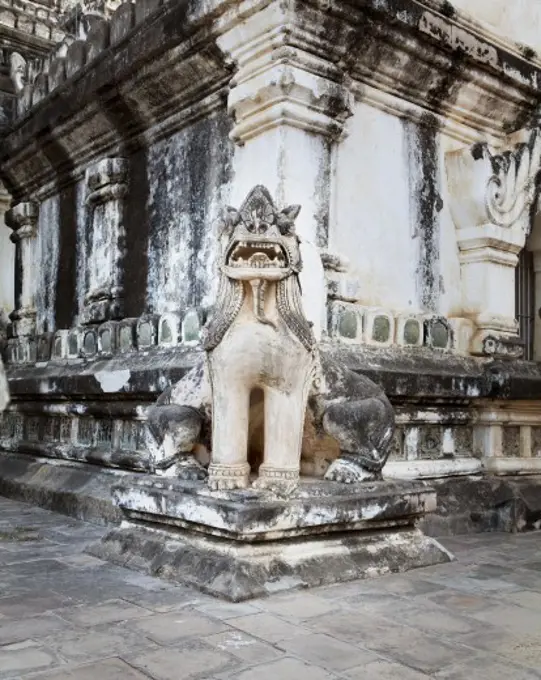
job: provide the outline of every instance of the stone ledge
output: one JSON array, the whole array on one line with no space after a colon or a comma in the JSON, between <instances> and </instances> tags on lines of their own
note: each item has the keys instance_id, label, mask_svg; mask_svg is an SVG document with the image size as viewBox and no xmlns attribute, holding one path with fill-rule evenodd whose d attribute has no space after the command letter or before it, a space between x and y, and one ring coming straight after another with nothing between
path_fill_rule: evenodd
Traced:
<instances>
[{"instance_id":1,"label":"stone ledge","mask_svg":"<svg viewBox=\"0 0 541 680\"><path fill-rule=\"evenodd\" d=\"M308 535L349 531L357 532L399 525L412 525L416 519L436 509L436 495L426 483L408 481L380 482L349 485L304 478L292 496L284 499L249 488L235 491L210 492L206 483L164 479L152 476L147 476L134 482L132 478L113 490L114 503L121 508L129 519L168 525L243 542L266 541Z\"/></svg>"},{"instance_id":2,"label":"stone ledge","mask_svg":"<svg viewBox=\"0 0 541 680\"><path fill-rule=\"evenodd\" d=\"M126 473L108 471L95 466L71 464L59 464L37 458L30 455L11 454L0 452L0 495L8 497L83 520L98 524L115 524L121 521L122 513L112 504L112 489Z\"/></svg>"},{"instance_id":3,"label":"stone ledge","mask_svg":"<svg viewBox=\"0 0 541 680\"><path fill-rule=\"evenodd\" d=\"M190 585L212 595L234 602L267 596L279 591L312 587L370 577L448 562L453 558L438 542L411 528L375 532L358 532L303 539L293 539L253 544L244 544L183 531L179 532L143 527L126 522L121 527L112 531L101 541L90 546L86 552L107 561L154 576Z\"/></svg>"},{"instance_id":4,"label":"stone ledge","mask_svg":"<svg viewBox=\"0 0 541 680\"><path fill-rule=\"evenodd\" d=\"M412 397L417 401L433 401L437 399L457 399L462 403L481 398L495 398L528 400L541 398L541 367L537 362L519 361L510 362L459 356L449 353L422 348L410 349L397 347L377 348L362 346L353 347L339 343L322 343L321 350L355 371L362 373L381 385L390 398L397 400ZM147 350L90 361L52 361L35 365L7 366L6 373L13 398L27 400L45 393L51 398L58 396L76 398L79 394L86 399L111 393L143 396L152 399L176 381L195 365L201 354L200 348L154 348ZM121 386L115 378L124 376ZM131 366L126 377L126 362Z\"/></svg>"},{"instance_id":5,"label":"stone ledge","mask_svg":"<svg viewBox=\"0 0 541 680\"><path fill-rule=\"evenodd\" d=\"M446 536L487 532L506 532L511 533L537 530L541 528L541 475L514 477L486 476L457 477L430 481L437 493L438 501L438 510L420 521L419 526L428 536Z\"/></svg>"}]
</instances>

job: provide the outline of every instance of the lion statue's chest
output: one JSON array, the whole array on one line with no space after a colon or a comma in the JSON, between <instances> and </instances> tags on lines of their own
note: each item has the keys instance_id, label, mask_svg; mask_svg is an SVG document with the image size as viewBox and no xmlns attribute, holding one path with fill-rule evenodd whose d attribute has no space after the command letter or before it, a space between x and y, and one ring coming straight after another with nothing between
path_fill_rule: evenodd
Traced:
<instances>
[{"instance_id":1,"label":"lion statue's chest","mask_svg":"<svg viewBox=\"0 0 541 680\"><path fill-rule=\"evenodd\" d=\"M212 360L220 365L221 369L229 372L233 379L241 379L250 383L254 386L275 386L287 390L289 382L293 384L299 371L305 371L312 358L297 338L295 338L281 318L269 309L268 319L275 325L265 324L256 319L249 309L242 311L227 332L219 346L212 353Z\"/></svg>"}]
</instances>

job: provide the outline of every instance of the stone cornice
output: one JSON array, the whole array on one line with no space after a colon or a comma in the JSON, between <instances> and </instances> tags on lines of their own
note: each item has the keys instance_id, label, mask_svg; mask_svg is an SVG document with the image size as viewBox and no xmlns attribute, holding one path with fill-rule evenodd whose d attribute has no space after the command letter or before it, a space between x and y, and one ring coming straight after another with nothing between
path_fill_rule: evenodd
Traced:
<instances>
[{"instance_id":1,"label":"stone cornice","mask_svg":"<svg viewBox=\"0 0 541 680\"><path fill-rule=\"evenodd\" d=\"M315 16L319 14L320 50L334 55L343 70L353 81L352 86L358 98L380 108L422 120L431 114L431 123L447 128L459 139L500 140L532 119L541 97L541 71L538 64L527 61L513 43L505 44L473 24L457 13L450 17L444 3L410 0L331 0L325 3L327 13L317 12L318 0L308 0L298 5L302 23L318 24Z\"/></svg>"},{"instance_id":2,"label":"stone cornice","mask_svg":"<svg viewBox=\"0 0 541 680\"><path fill-rule=\"evenodd\" d=\"M291 87L286 78L293 74L294 87L288 91L287 124L314 124L319 132L339 133L348 113L348 92L376 107L421 120L428 118L462 140L502 142L509 132L532 120L541 97L541 68L523 57L515 44L505 44L459 13L448 16L447 5L431 0L296 0L285 5L277 0L213 0L203 3L169 3L160 7L160 0L139 0L119 6L109 22L96 22L86 39L69 46L65 59L56 56L20 99L21 116L6 138L0 156L3 178L15 197L43 191L43 187L79 173L85 165L101 155L123 153L132 143L145 144L223 106L233 70L238 74L229 101L231 114L240 115L235 134L241 141L265 125L280 124L281 94L264 84L264 73L243 69L247 58L257 63L257 44L249 44L246 54L221 39L249 18L273 6L285 8L284 26L275 33L281 41L282 89ZM271 105L262 113L243 90L245 76L257 79ZM311 98L323 82L326 89L321 98ZM311 106L314 114L308 121L303 114Z\"/></svg>"}]
</instances>

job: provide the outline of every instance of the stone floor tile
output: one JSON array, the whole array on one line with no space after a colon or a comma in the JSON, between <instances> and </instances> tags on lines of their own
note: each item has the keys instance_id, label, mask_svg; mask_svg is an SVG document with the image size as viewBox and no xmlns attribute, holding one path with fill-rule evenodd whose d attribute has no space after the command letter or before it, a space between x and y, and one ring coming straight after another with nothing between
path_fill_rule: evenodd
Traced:
<instances>
[{"instance_id":1,"label":"stone floor tile","mask_svg":"<svg viewBox=\"0 0 541 680\"><path fill-rule=\"evenodd\" d=\"M138 654L145 650L153 651L158 648L157 644L139 633L127 629L121 625L117 626L104 625L94 629L83 629L71 630L62 636L55 635L44 638L43 643L51 649L60 657L71 663L86 663L104 658L104 657L122 655L127 653Z\"/></svg>"},{"instance_id":2,"label":"stone floor tile","mask_svg":"<svg viewBox=\"0 0 541 680\"><path fill-rule=\"evenodd\" d=\"M243 661L246 665L250 664L263 663L286 655L276 648L245 633L235 630L233 630L209 636L202 639L205 643L220 650L228 653Z\"/></svg>"},{"instance_id":3,"label":"stone floor tile","mask_svg":"<svg viewBox=\"0 0 541 680\"><path fill-rule=\"evenodd\" d=\"M61 561L53 559L40 559L26 562L21 562L17 564L17 574L18 578L33 578L34 576L53 575L58 578L61 578L61 572L68 570L68 565L62 563ZM4 578L4 572L10 568L8 567L3 567L0 571L0 579Z\"/></svg>"},{"instance_id":4,"label":"stone floor tile","mask_svg":"<svg viewBox=\"0 0 541 680\"><path fill-rule=\"evenodd\" d=\"M440 672L435 674L434 679L443 680L538 680L541 676L533 671L505 662L500 659L484 656L477 657L466 662L454 665Z\"/></svg>"},{"instance_id":5,"label":"stone floor tile","mask_svg":"<svg viewBox=\"0 0 541 680\"><path fill-rule=\"evenodd\" d=\"M460 660L473 657L477 652L459 644L451 642L446 642L440 638L422 633L413 629L404 627L399 631L393 630L387 636L368 639L363 642L364 646L404 665L429 674L434 673Z\"/></svg>"},{"instance_id":6,"label":"stone floor tile","mask_svg":"<svg viewBox=\"0 0 541 680\"><path fill-rule=\"evenodd\" d=\"M482 595L478 595L452 589L445 589L445 590L423 596L426 601L466 615L479 611L483 611L490 607L497 601L489 597Z\"/></svg>"},{"instance_id":7,"label":"stone floor tile","mask_svg":"<svg viewBox=\"0 0 541 680\"><path fill-rule=\"evenodd\" d=\"M64 670L33 676L38 680L148 680L149 676L135 669L131 666L120 659L116 658L110 658L95 663L68 668Z\"/></svg>"},{"instance_id":8,"label":"stone floor tile","mask_svg":"<svg viewBox=\"0 0 541 680\"><path fill-rule=\"evenodd\" d=\"M528 635L535 632L541 631L541 612L536 611L527 608L505 603L497 603L485 610L471 614L476 620L499 627L518 635Z\"/></svg>"},{"instance_id":9,"label":"stone floor tile","mask_svg":"<svg viewBox=\"0 0 541 680\"><path fill-rule=\"evenodd\" d=\"M229 678L237 680L335 680L338 676L320 667L305 662L298 659L287 657L276 661L260 664L248 669L238 672L233 675L229 674L220 677Z\"/></svg>"},{"instance_id":10,"label":"stone floor tile","mask_svg":"<svg viewBox=\"0 0 541 680\"><path fill-rule=\"evenodd\" d=\"M537 592L530 590L523 590L515 592L501 594L501 599L508 603L534 610L534 611L541 612L541 592Z\"/></svg>"},{"instance_id":11,"label":"stone floor tile","mask_svg":"<svg viewBox=\"0 0 541 680\"><path fill-rule=\"evenodd\" d=\"M19 595L0 598L0 614L6 617L19 619L25 617L45 613L53 610L57 610L72 604L70 600L57 594L51 594L41 595L37 597L33 595Z\"/></svg>"},{"instance_id":12,"label":"stone floor tile","mask_svg":"<svg viewBox=\"0 0 541 680\"><path fill-rule=\"evenodd\" d=\"M383 589L391 594L412 597L437 592L441 592L443 588L441 584L436 583L420 579L414 579L410 578L406 575L401 575L397 576L393 575L386 579L382 579L380 584Z\"/></svg>"},{"instance_id":13,"label":"stone floor tile","mask_svg":"<svg viewBox=\"0 0 541 680\"><path fill-rule=\"evenodd\" d=\"M36 642L31 640L11 644L0 647L0 678L17 678L21 677L21 673L27 673L40 670L58 664L59 661L52 651Z\"/></svg>"},{"instance_id":14,"label":"stone floor tile","mask_svg":"<svg viewBox=\"0 0 541 680\"><path fill-rule=\"evenodd\" d=\"M335 607L332 602L308 593L302 592L292 594L275 596L253 602L253 606L286 619L296 621L301 621L322 615L333 611Z\"/></svg>"},{"instance_id":15,"label":"stone floor tile","mask_svg":"<svg viewBox=\"0 0 541 680\"><path fill-rule=\"evenodd\" d=\"M164 586L162 581L162 588L151 590L147 588L142 588L134 585L121 589L120 598L126 601L146 608L156 613L164 613L189 607L197 607L200 605L208 604L206 598L195 591L187 588L177 587L179 588Z\"/></svg>"},{"instance_id":16,"label":"stone floor tile","mask_svg":"<svg viewBox=\"0 0 541 680\"><path fill-rule=\"evenodd\" d=\"M57 614L68 621L84 627L88 627L108 623L118 622L141 617L149 616L153 613L146 609L124 601L120 599L112 599L108 601L98 605L88 607L83 605L79 605L63 609L57 611Z\"/></svg>"},{"instance_id":17,"label":"stone floor tile","mask_svg":"<svg viewBox=\"0 0 541 680\"><path fill-rule=\"evenodd\" d=\"M133 665L146 673L156 680L189 680L193 678L208 678L237 667L239 663L237 659L227 653L199 643L193 643L181 649L164 648L137 656L133 658L124 657Z\"/></svg>"},{"instance_id":18,"label":"stone floor tile","mask_svg":"<svg viewBox=\"0 0 541 680\"><path fill-rule=\"evenodd\" d=\"M398 620L405 625L430 634L446 636L468 635L482 629L485 625L475 619L447 610L442 607L432 606L414 601L416 602L398 602L378 610L378 615L394 621Z\"/></svg>"},{"instance_id":19,"label":"stone floor tile","mask_svg":"<svg viewBox=\"0 0 541 680\"><path fill-rule=\"evenodd\" d=\"M319 617L315 623L320 631L378 653L402 664L428 673L436 671L462 658L467 658L475 654L474 650L462 646L422 632L404 625L399 624L392 620L363 614L362 612L341 612L336 614ZM400 621L406 616L402 614Z\"/></svg>"},{"instance_id":20,"label":"stone floor tile","mask_svg":"<svg viewBox=\"0 0 541 680\"><path fill-rule=\"evenodd\" d=\"M336 639L326 634L315 634L298 636L288 640L282 641L276 645L285 651L330 670L339 671L361 665L377 659L377 655L353 645Z\"/></svg>"},{"instance_id":21,"label":"stone floor tile","mask_svg":"<svg viewBox=\"0 0 541 680\"><path fill-rule=\"evenodd\" d=\"M282 640L292 638L299 635L305 635L310 634L310 630L300 625L294 625L285 621L280 618L267 613L261 613L242 617L228 619L228 624L231 626L270 643L276 643Z\"/></svg>"},{"instance_id":22,"label":"stone floor tile","mask_svg":"<svg viewBox=\"0 0 541 680\"><path fill-rule=\"evenodd\" d=\"M377 659L347 671L343 674L345 678L353 680L427 680L430 676L420 671L414 670L400 664L382 659Z\"/></svg>"},{"instance_id":23,"label":"stone floor tile","mask_svg":"<svg viewBox=\"0 0 541 680\"><path fill-rule=\"evenodd\" d=\"M457 575L451 575L431 574L427 576L427 580L433 581L442 585L448 588L474 594L483 595L499 594L503 592L519 591L525 587L501 578L476 578L461 574Z\"/></svg>"},{"instance_id":24,"label":"stone floor tile","mask_svg":"<svg viewBox=\"0 0 541 680\"><path fill-rule=\"evenodd\" d=\"M511 662L538 672L541 678L541 636L538 631L532 631L532 634L524 635L511 636L507 634L500 636L499 643L487 641L484 649L490 651L493 656L500 656Z\"/></svg>"},{"instance_id":25,"label":"stone floor tile","mask_svg":"<svg viewBox=\"0 0 541 680\"><path fill-rule=\"evenodd\" d=\"M66 621L54 614L46 614L37 616L24 618L19 620L0 619L0 645L6 645L31 639L37 639L45 637L52 634L63 635L65 631L70 630L70 624Z\"/></svg>"},{"instance_id":26,"label":"stone floor tile","mask_svg":"<svg viewBox=\"0 0 541 680\"><path fill-rule=\"evenodd\" d=\"M201 637L228 630L228 626L220 621L186 610L154 615L127 623L127 628L136 631L163 645L170 645L186 638L195 637Z\"/></svg>"},{"instance_id":27,"label":"stone floor tile","mask_svg":"<svg viewBox=\"0 0 541 680\"><path fill-rule=\"evenodd\" d=\"M202 613L221 620L226 620L245 616L260 613L260 610L255 603L233 603L223 602L215 600L195 605L195 609Z\"/></svg>"}]
</instances>

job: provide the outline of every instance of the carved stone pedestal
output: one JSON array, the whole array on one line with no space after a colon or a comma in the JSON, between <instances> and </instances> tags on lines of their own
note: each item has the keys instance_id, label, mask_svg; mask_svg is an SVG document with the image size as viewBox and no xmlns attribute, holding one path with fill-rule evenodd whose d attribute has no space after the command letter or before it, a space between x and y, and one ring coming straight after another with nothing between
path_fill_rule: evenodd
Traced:
<instances>
[{"instance_id":1,"label":"carved stone pedestal","mask_svg":"<svg viewBox=\"0 0 541 680\"><path fill-rule=\"evenodd\" d=\"M241 601L288 589L310 587L363 578L451 561L452 556L436 541L415 528L415 521L436 508L436 493L421 482L378 482L370 484L352 485L313 481L302 482L294 497L285 499L252 490L211 493L204 482L172 482L148 478L136 486L115 488L115 502L123 511L127 520L88 550L91 554L123 566L191 585L211 594L232 601Z\"/></svg>"}]
</instances>

